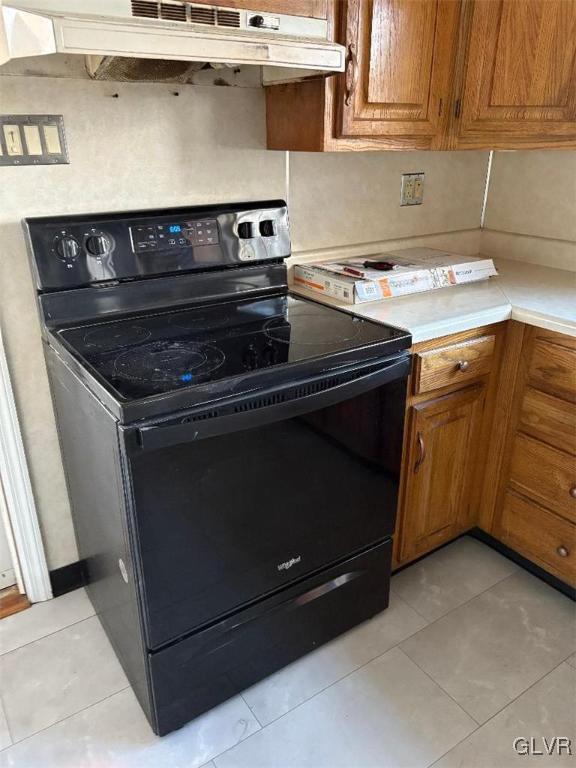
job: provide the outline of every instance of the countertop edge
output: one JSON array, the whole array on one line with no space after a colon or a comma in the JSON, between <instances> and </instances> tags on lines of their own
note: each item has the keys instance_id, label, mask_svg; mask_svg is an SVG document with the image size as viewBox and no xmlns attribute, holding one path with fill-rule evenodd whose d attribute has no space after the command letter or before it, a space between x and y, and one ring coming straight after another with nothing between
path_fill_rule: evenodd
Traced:
<instances>
[{"instance_id":1,"label":"countertop edge","mask_svg":"<svg viewBox=\"0 0 576 768\"><path fill-rule=\"evenodd\" d=\"M334 299L294 285L289 286L293 293L369 320L398 327L410 333L415 344L511 319L529 325L571 336L576 338L576 297L574 301L575 311L571 310L573 288L571 284L565 285L569 274L576 283L576 274L540 265L532 265L507 259L493 259L499 271L499 277L468 284L479 286L494 282L493 286L498 288L502 301L488 293L485 300L488 306L482 307L483 298L474 297L473 302L480 306L458 314L448 308L444 318L441 309L431 307L427 317L413 321L410 315L418 305L410 304L411 299L421 302L421 293L396 298L358 304L346 304ZM436 299L442 291L454 292L468 287L461 285L430 292ZM555 314L553 310L549 311L547 305L554 307L559 303L561 312ZM526 292L530 294L523 304L521 294ZM542 282L542 270L546 270L547 281ZM381 307L382 317L377 316ZM388 302L403 302L394 305ZM533 305L541 305L541 310Z\"/></svg>"}]
</instances>

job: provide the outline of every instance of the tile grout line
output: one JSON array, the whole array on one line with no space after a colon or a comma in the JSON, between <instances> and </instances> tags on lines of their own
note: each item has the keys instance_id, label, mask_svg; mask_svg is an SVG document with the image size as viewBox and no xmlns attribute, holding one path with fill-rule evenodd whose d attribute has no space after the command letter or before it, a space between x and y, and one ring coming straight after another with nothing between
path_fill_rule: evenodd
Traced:
<instances>
[{"instance_id":1,"label":"tile grout line","mask_svg":"<svg viewBox=\"0 0 576 768\"><path fill-rule=\"evenodd\" d=\"M402 596L393 589L394 597L410 608L418 616L427 622L425 626L408 635L401 640L336 680L332 682L309 697L265 725L262 724L252 708L241 693L242 701L247 705L255 720L260 726L260 730L264 730L284 717L318 696L322 693L348 677L356 673L364 667L385 655L390 651L397 648L416 666L472 720L477 723L476 719L469 713L430 675L417 664L404 649L400 647L405 641L423 631L452 612L476 599L507 579L524 570L517 566L514 571L496 582L465 602L451 609L446 613L433 620L427 619ZM36 735L85 711L131 687L128 685L101 699L88 705L60 720L24 738L14 742L0 751L0 755L4 751L31 738ZM528 691L541 680L570 658L575 651L571 651L558 665L546 673L490 717L486 722L480 724L463 739L448 750L445 755L468 738L514 702L518 698ZM70 627L94 617L96 613L92 615L46 635L3 654L5 656L42 639L53 635ZM257 735L261 731L255 731L254 733L212 757L211 762L215 760L243 742ZM444 755L438 757L439 761Z\"/></svg>"},{"instance_id":2,"label":"tile grout line","mask_svg":"<svg viewBox=\"0 0 576 768\"><path fill-rule=\"evenodd\" d=\"M546 677L551 674L563 664L567 663L565 659L558 664L529 686L492 715L476 729L454 745L436 760L424 768L432 768L448 754L482 728L490 723L495 718L507 709L520 698L530 691L533 687L542 681ZM565 658L570 658L571 654Z\"/></svg>"},{"instance_id":3,"label":"tile grout line","mask_svg":"<svg viewBox=\"0 0 576 768\"><path fill-rule=\"evenodd\" d=\"M261 723L253 712L254 716L261 726L262 731L269 727L326 691L362 669L371 663L384 656L394 649L398 649L402 653L411 661L416 664L400 647L401 643L412 637L427 628L423 628L416 630L382 652L364 662L341 677L333 681L327 685L282 714L265 724ZM219 753L212 758L213 761L235 748L238 744L248 740L257 735L261 731L256 731L245 739ZM420 614L402 597L395 593L395 597L416 613L419 617L428 622L426 618ZM430 678L443 692L445 692L437 682ZM460 709L464 709L457 702L455 702ZM465 714L471 717L465 710L463 710ZM454 701L450 695L446 694L451 699ZM252 713L252 708L248 705ZM427 625L435 622L429 622ZM475 722L474 718L470 718Z\"/></svg>"},{"instance_id":4,"label":"tile grout line","mask_svg":"<svg viewBox=\"0 0 576 768\"><path fill-rule=\"evenodd\" d=\"M6 726L11 743L8 747L13 745L14 741L11 727L7 715L5 702L4 702L1 689L0 690L0 707L4 716L4 721L5 719Z\"/></svg>"},{"instance_id":5,"label":"tile grout line","mask_svg":"<svg viewBox=\"0 0 576 768\"><path fill-rule=\"evenodd\" d=\"M251 706L244 696L244 691L242 691L239 695L245 704L248 708L258 724L259 724L261 730L265 727L259 719Z\"/></svg>"},{"instance_id":6,"label":"tile grout line","mask_svg":"<svg viewBox=\"0 0 576 768\"><path fill-rule=\"evenodd\" d=\"M440 620L484 594L504 581L520 572L526 571L522 568L515 565L515 570L492 584L488 587L475 595L469 598L464 602L450 609L445 613L434 619L429 619L418 611L409 601L394 590L395 594L401 597L408 606L429 623L426 626L430 626ZM425 627L418 631L423 631L428 627Z\"/></svg>"},{"instance_id":7,"label":"tile grout line","mask_svg":"<svg viewBox=\"0 0 576 768\"><path fill-rule=\"evenodd\" d=\"M86 711L119 694L128 689L132 690L130 685L126 685L120 689L74 712L27 736L14 742L0 751L0 755L15 746L23 743L32 738L36 737L37 735L49 730L55 726L64 722L81 713Z\"/></svg>"},{"instance_id":8,"label":"tile grout line","mask_svg":"<svg viewBox=\"0 0 576 768\"><path fill-rule=\"evenodd\" d=\"M428 625L434 621L429 619L422 614L419 610L409 603L407 599L404 597L391 586L390 589L391 594L394 594L395 599L399 599L412 610L421 618L426 622L426 625ZM420 629L416 631L421 631Z\"/></svg>"},{"instance_id":9,"label":"tile grout line","mask_svg":"<svg viewBox=\"0 0 576 768\"><path fill-rule=\"evenodd\" d=\"M368 659L361 664L317 691L311 696L305 699L290 709L275 718L268 723L264 724L259 720L248 703L246 702L263 729L268 727L304 704L343 680L379 658L395 648L399 648L399 645L427 627L420 628L422 629L417 629L383 651ZM416 613L421 618L426 621L426 619L415 611L404 599L395 594L395 597ZM323 646L314 650L315 651L327 646L330 642L336 642L344 635L339 635ZM365 621L364 623L374 620L379 614ZM298 659L293 662L291 663L297 663ZM352 631L354 628L347 631Z\"/></svg>"},{"instance_id":10,"label":"tile grout line","mask_svg":"<svg viewBox=\"0 0 576 768\"><path fill-rule=\"evenodd\" d=\"M405 637L396 644L352 670L342 677L332 682L309 697L265 725L262 725L262 731L330 688L384 655L396 647L420 669L419 665L399 646L407 640L425 630L455 610L466 605L524 569L515 565L515 570L497 581L465 602L451 609L446 613L434 620L430 620L421 614L403 597L390 587L395 597L399 599L419 616L427 622L426 626ZM476 719L469 713L436 681L424 670L421 670L469 717L479 726L468 735L470 735L480 728L482 724L477 723ZM216 755L213 760L229 751L233 746ZM246 738L246 741L256 735L258 731ZM258 718L254 715L258 722Z\"/></svg>"},{"instance_id":11,"label":"tile grout line","mask_svg":"<svg viewBox=\"0 0 576 768\"><path fill-rule=\"evenodd\" d=\"M475 595L469 598L464 602L452 608L445 613L434 619L427 619L424 615L419 613L405 598L403 598L408 605L423 618L428 621L427 627L423 627L420 631L421 631L450 615L453 612L467 605L474 600L487 592L510 577L515 575L516 572L509 574Z\"/></svg>"},{"instance_id":12,"label":"tile grout line","mask_svg":"<svg viewBox=\"0 0 576 768\"><path fill-rule=\"evenodd\" d=\"M8 651L0 652L0 661L8 655L39 641L63 631L95 617L97 618L97 614L94 613L89 616L71 623L61 628L30 641Z\"/></svg>"},{"instance_id":13,"label":"tile grout line","mask_svg":"<svg viewBox=\"0 0 576 768\"><path fill-rule=\"evenodd\" d=\"M424 631L430 626L443 619L455 610L456 610L467 605L477 598L487 593L492 589L518 573L521 570L519 569L496 582L491 586L479 593L474 597L451 610L437 619L433 621L428 625L420 630L417 634ZM411 661L434 681L446 694L448 696L464 710L468 716L472 718L478 725L478 727L482 727L485 723L478 723L477 719L455 700L449 692L425 670L412 658L408 651L400 648ZM509 704L505 704L498 712L505 708ZM402 643L411 638L405 638ZM570 654L565 658L569 658L571 654ZM517 695L522 695L521 693ZM516 700L514 699L510 701Z\"/></svg>"},{"instance_id":14,"label":"tile grout line","mask_svg":"<svg viewBox=\"0 0 576 768\"><path fill-rule=\"evenodd\" d=\"M393 589L395 597L399 599L419 616L427 622L426 626L405 637L382 653L368 660L342 677L337 679L287 711L275 718L265 725L261 724L262 731L308 702L338 683L380 658L396 647L420 669L419 665L400 647L403 642L423 631L455 610L465 605L517 573L522 570L515 565L515 570L465 602L432 621L427 619L414 608L401 596ZM456 701L452 697L442 686L423 670L421 670L426 675L469 717L477 724L477 728L470 732L466 738L471 735L482 726ZM225 754L238 745L233 745L212 758L214 761L219 757ZM242 741L247 741L261 731L257 731ZM258 722L258 718L254 715Z\"/></svg>"},{"instance_id":15,"label":"tile grout line","mask_svg":"<svg viewBox=\"0 0 576 768\"><path fill-rule=\"evenodd\" d=\"M468 712L463 705L459 702L447 691L441 685L433 676L420 666L402 647L398 649L421 671L449 698L457 705L459 709L475 723L477 727L473 729L469 735L477 730L482 726L471 713Z\"/></svg>"}]
</instances>

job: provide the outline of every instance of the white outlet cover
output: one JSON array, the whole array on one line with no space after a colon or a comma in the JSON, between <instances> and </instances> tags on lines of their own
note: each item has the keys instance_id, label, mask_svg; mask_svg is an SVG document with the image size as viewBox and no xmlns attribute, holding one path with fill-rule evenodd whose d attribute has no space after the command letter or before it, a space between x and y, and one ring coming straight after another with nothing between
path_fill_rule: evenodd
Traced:
<instances>
[{"instance_id":1,"label":"white outlet cover","mask_svg":"<svg viewBox=\"0 0 576 768\"><path fill-rule=\"evenodd\" d=\"M424 181L425 174L422 172L402 174L400 206L406 206L421 205L423 201Z\"/></svg>"}]
</instances>

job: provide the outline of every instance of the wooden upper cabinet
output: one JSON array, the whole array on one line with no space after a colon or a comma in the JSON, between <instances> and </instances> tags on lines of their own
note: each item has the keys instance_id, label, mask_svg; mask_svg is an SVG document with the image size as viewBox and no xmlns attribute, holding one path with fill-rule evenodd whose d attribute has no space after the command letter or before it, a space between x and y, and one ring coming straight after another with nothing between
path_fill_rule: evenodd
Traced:
<instances>
[{"instance_id":1,"label":"wooden upper cabinet","mask_svg":"<svg viewBox=\"0 0 576 768\"><path fill-rule=\"evenodd\" d=\"M460 3L452 0L348 0L342 21L348 57L345 76L339 78L336 101L340 110L337 131L340 137L374 137L409 136L426 137L431 148L441 147L448 112L458 31Z\"/></svg>"},{"instance_id":2,"label":"wooden upper cabinet","mask_svg":"<svg viewBox=\"0 0 576 768\"><path fill-rule=\"evenodd\" d=\"M318 151L380 149L495 149L576 147L576 0L327 0L327 20L332 38L347 47L346 73L267 89L268 148Z\"/></svg>"},{"instance_id":3,"label":"wooden upper cabinet","mask_svg":"<svg viewBox=\"0 0 576 768\"><path fill-rule=\"evenodd\" d=\"M576 142L576 0L475 0L470 11L467 52L460 104L458 110L457 147L506 147L572 145Z\"/></svg>"}]
</instances>

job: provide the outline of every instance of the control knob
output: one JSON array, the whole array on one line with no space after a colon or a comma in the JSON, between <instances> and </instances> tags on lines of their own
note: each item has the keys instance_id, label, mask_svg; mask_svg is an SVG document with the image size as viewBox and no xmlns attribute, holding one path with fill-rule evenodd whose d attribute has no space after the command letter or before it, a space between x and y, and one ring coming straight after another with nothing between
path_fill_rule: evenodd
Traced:
<instances>
[{"instance_id":1,"label":"control knob","mask_svg":"<svg viewBox=\"0 0 576 768\"><path fill-rule=\"evenodd\" d=\"M85 242L85 247L90 254L94 256L101 256L107 254L111 248L111 243L108 237L102 234L89 235Z\"/></svg>"},{"instance_id":2,"label":"control knob","mask_svg":"<svg viewBox=\"0 0 576 768\"><path fill-rule=\"evenodd\" d=\"M241 239L250 239L254 237L253 224L254 223L245 221L238 224L238 237Z\"/></svg>"},{"instance_id":3,"label":"control knob","mask_svg":"<svg viewBox=\"0 0 576 768\"><path fill-rule=\"evenodd\" d=\"M259 225L260 234L264 237L271 237L276 234L274 221L270 219L266 219L261 221Z\"/></svg>"},{"instance_id":4,"label":"control knob","mask_svg":"<svg viewBox=\"0 0 576 768\"><path fill-rule=\"evenodd\" d=\"M261 28L265 25L265 20L263 16L261 15L253 15L249 20L249 25L257 28Z\"/></svg>"},{"instance_id":5,"label":"control knob","mask_svg":"<svg viewBox=\"0 0 576 768\"><path fill-rule=\"evenodd\" d=\"M73 237L67 236L58 240L56 244L56 251L59 257L67 261L73 260L78 256L80 248L78 242Z\"/></svg>"}]
</instances>

